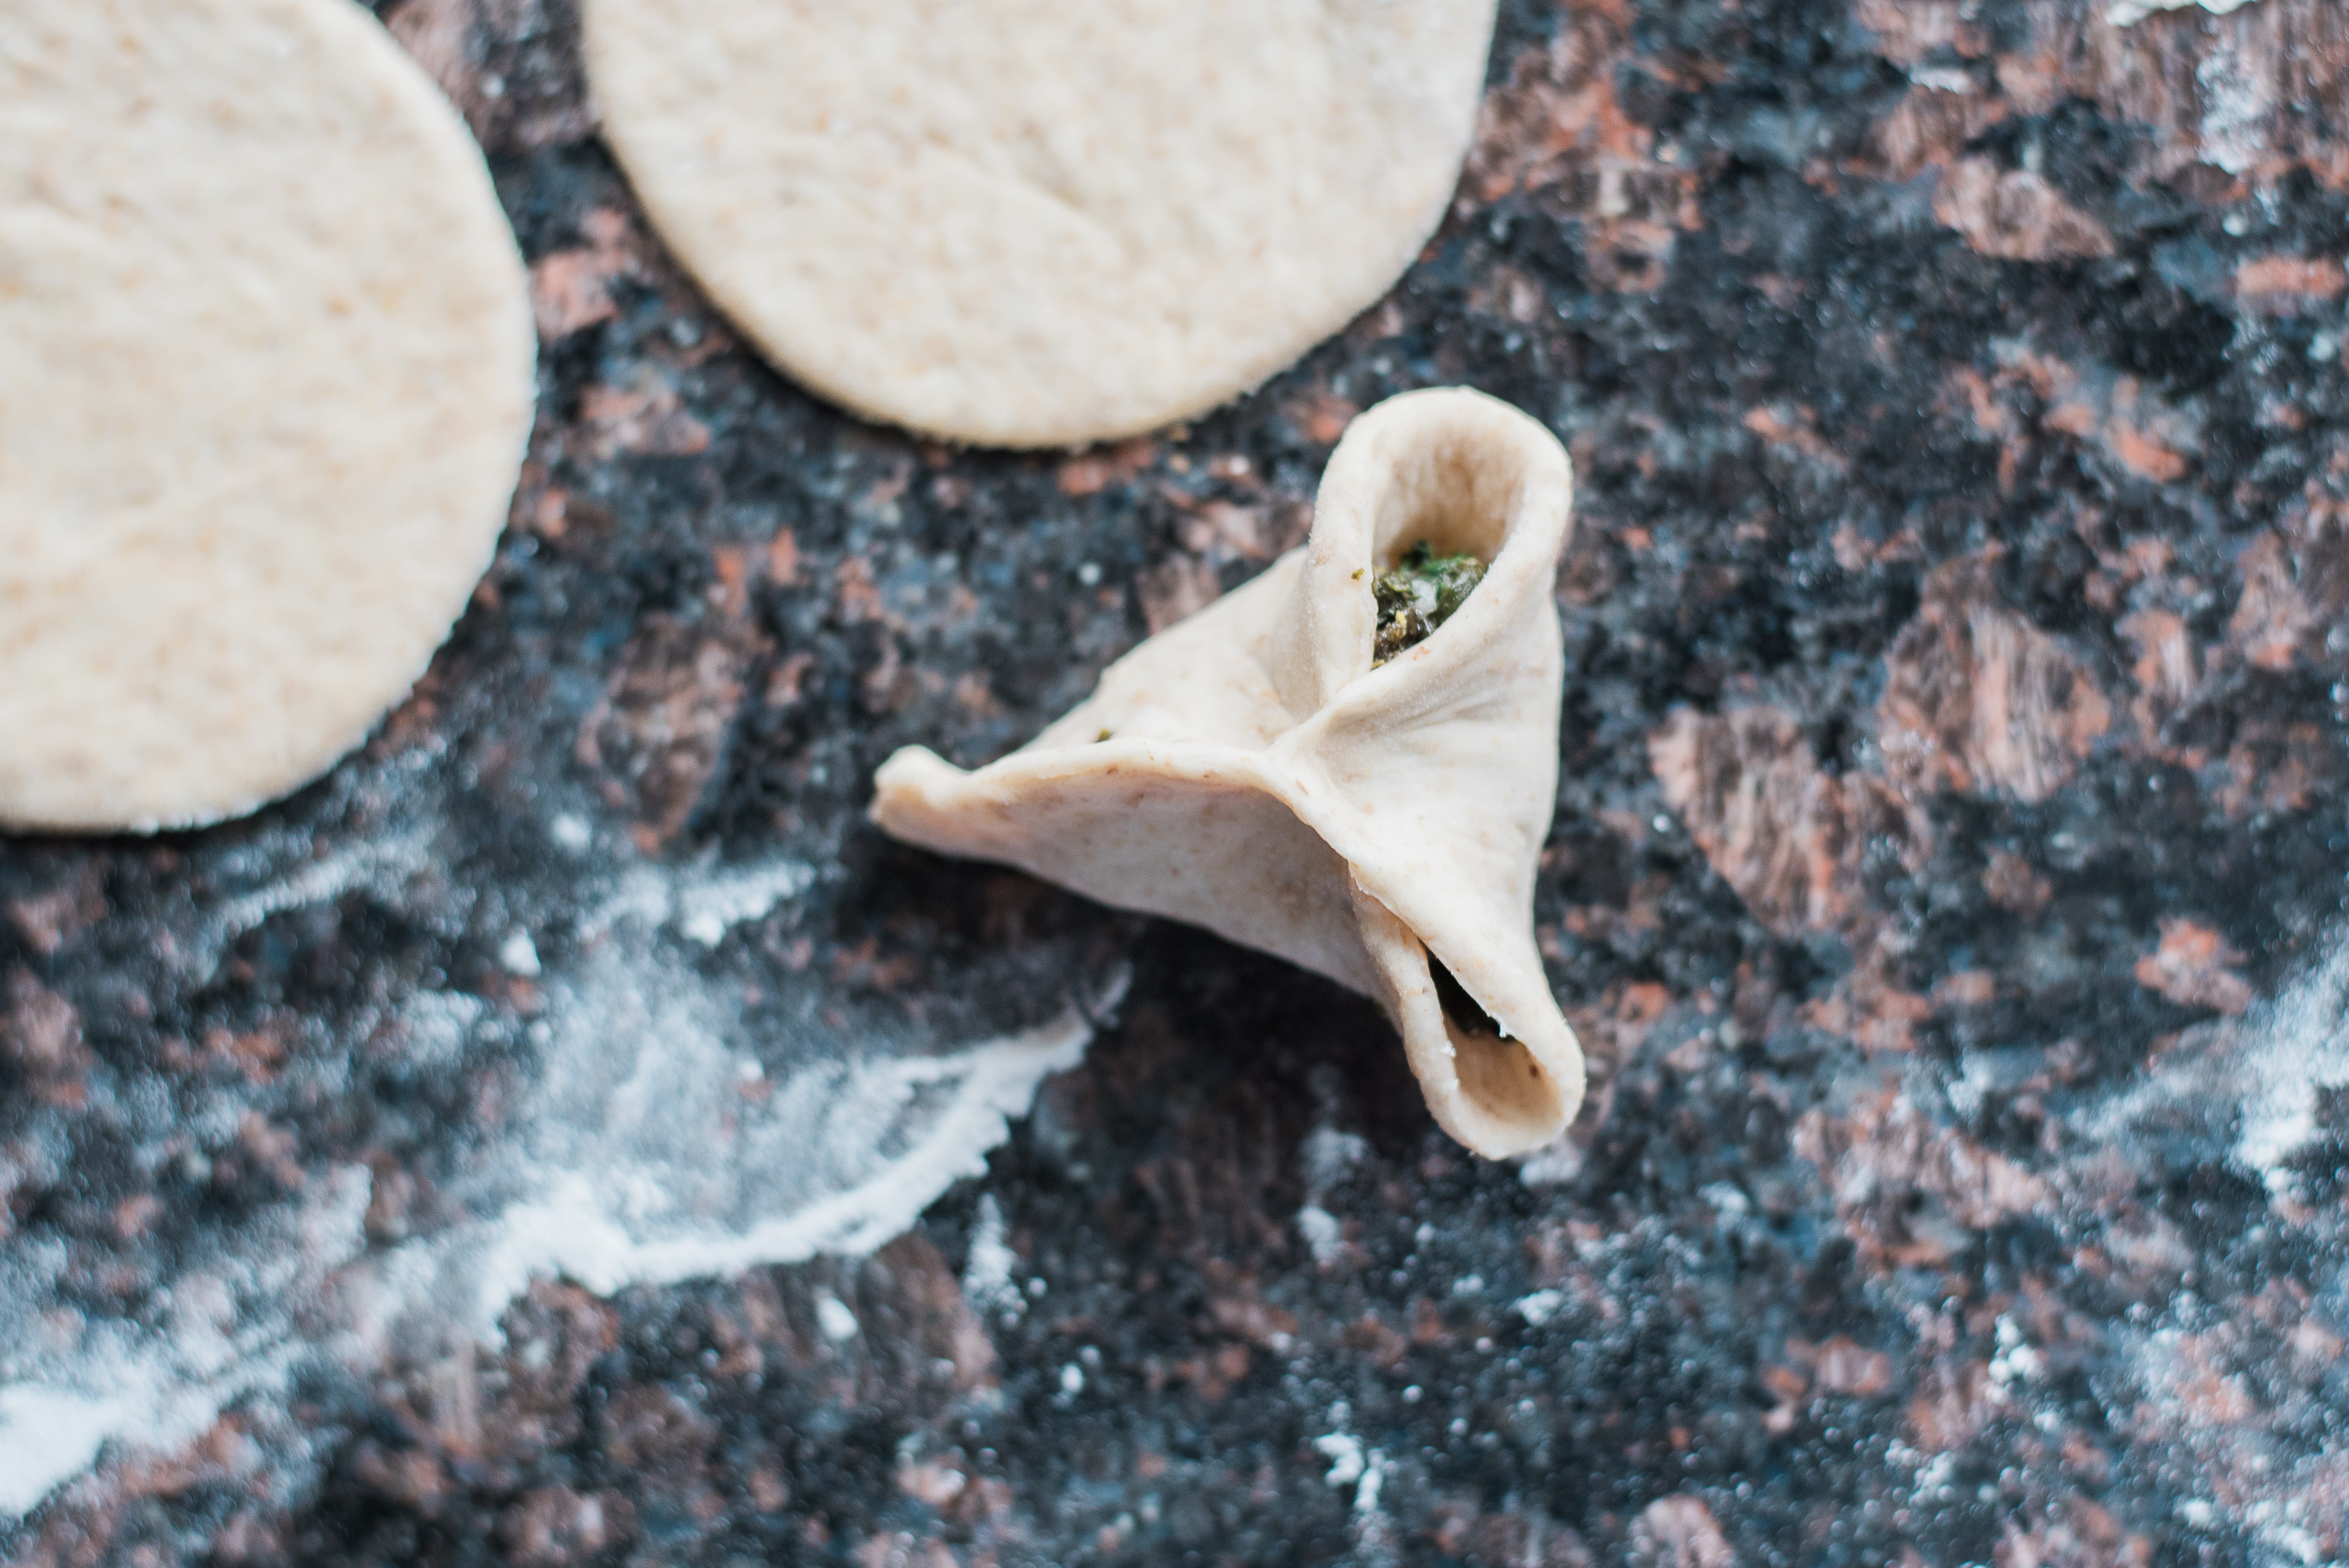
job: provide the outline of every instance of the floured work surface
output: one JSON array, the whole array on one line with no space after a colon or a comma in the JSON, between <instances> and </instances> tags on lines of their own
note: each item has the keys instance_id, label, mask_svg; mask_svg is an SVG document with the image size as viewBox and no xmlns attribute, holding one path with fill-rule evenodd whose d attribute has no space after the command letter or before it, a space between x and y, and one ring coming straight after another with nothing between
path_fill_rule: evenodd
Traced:
<instances>
[{"instance_id":1,"label":"floured work surface","mask_svg":"<svg viewBox=\"0 0 2349 1568\"><path fill-rule=\"evenodd\" d=\"M1735 1561L2121 1562L2176 1550L2245 1563L2339 1555L2341 1034L2324 969L2344 882L2338 344L2340 196L2323 183L2343 54L2323 7L2279 0L2106 29L2074 10L1781 9L1512 10L1464 218L1387 310L1188 438L1058 459L934 456L837 418L762 370L668 263L578 119L559 7L450 45L447 5L387 12L449 68L492 148L534 272L554 379L513 542L422 694L342 782L247 826L145 847L12 842L0 851L0 1274L44 1377L101 1367L116 1324L148 1323L189 1375L318 1333L312 1296L238 1272L290 1258L372 1259L381 1301L476 1224L561 1242L591 1281L533 1288L478 1361L435 1336L337 1341L293 1397L268 1384L173 1460L119 1460L0 1539L0 1556L436 1561L477 1540L520 1560L1213 1561ZM1027 880L896 851L859 825L872 768L902 742L984 764L1069 708L1108 661L1287 548L1346 413L1408 386L1466 381L1547 417L1575 454L1580 526L1559 587L1567 650L1558 810L1536 886L1536 938L1593 1076L1573 1146L1521 1173L1461 1159L1433 1125L1373 1006L1205 935L1116 919ZM589 1215L688 1239L804 1211L823 1165L740 1153L785 1120L801 1071L877 1051L882 1099L950 1107L974 1080L975 1048L1052 1024L1126 965L1126 999L988 1167L874 1259L597 1294L639 1263ZM675 1119L624 1140L547 1130L643 1056Z\"/></svg>"}]
</instances>

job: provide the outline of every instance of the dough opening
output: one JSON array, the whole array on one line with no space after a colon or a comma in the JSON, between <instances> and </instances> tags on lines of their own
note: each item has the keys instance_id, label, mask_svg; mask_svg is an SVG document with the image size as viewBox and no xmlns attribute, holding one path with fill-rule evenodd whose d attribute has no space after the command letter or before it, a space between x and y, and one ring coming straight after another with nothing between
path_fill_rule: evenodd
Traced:
<instances>
[{"instance_id":1,"label":"dough opening","mask_svg":"<svg viewBox=\"0 0 2349 1568\"><path fill-rule=\"evenodd\" d=\"M1519 452L1497 461L1491 428L1480 421L1483 409L1464 406L1441 410L1431 422L1435 428L1416 432L1409 442L1389 441L1378 453L1387 463L1380 469L1368 511L1373 519L1371 554L1382 570L1395 565L1413 544L1423 542L1435 556L1472 555L1489 567L1500 553L1510 534L1522 495L1526 466Z\"/></svg>"},{"instance_id":2,"label":"dough opening","mask_svg":"<svg viewBox=\"0 0 2349 1568\"><path fill-rule=\"evenodd\" d=\"M1475 1109L1500 1129L1547 1137L1568 1113L1559 1084L1523 1043L1505 1037L1500 1026L1431 951L1425 954L1443 1016L1446 1036L1453 1047L1460 1093Z\"/></svg>"}]
</instances>

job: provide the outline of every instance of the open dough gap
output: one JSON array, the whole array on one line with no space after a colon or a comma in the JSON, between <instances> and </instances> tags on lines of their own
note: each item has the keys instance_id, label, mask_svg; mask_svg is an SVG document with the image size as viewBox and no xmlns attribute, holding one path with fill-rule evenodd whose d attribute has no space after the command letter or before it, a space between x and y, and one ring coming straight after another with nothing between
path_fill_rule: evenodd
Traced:
<instances>
[{"instance_id":1,"label":"open dough gap","mask_svg":"<svg viewBox=\"0 0 2349 1568\"><path fill-rule=\"evenodd\" d=\"M1511 1037L1423 944L1448 1041L1452 1047L1462 1095L1494 1124L1512 1129L1512 1137L1545 1136L1567 1117L1567 1097L1525 1042Z\"/></svg>"},{"instance_id":2,"label":"open dough gap","mask_svg":"<svg viewBox=\"0 0 2349 1568\"><path fill-rule=\"evenodd\" d=\"M1472 554L1489 568L1506 546L1513 521L1508 493L1517 475L1497 475L1487 453L1480 460L1457 442L1436 439L1401 455L1393 466L1379 472L1382 491L1372 500L1372 559L1381 570L1395 565L1413 544L1424 542L1435 555Z\"/></svg>"},{"instance_id":3,"label":"open dough gap","mask_svg":"<svg viewBox=\"0 0 2349 1568\"><path fill-rule=\"evenodd\" d=\"M1457 976L1415 930L1357 882L1354 900L1361 933L1414 1074L1438 1124L1461 1142L1490 1157L1526 1152L1555 1140L1580 1102L1584 1081L1578 1050L1543 1049L1530 1038L1517 1038Z\"/></svg>"}]
</instances>

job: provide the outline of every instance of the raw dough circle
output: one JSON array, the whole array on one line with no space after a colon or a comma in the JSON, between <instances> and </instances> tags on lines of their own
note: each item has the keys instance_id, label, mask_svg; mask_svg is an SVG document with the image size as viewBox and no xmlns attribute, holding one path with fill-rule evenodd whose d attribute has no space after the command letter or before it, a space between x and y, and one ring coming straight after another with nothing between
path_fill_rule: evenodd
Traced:
<instances>
[{"instance_id":1,"label":"raw dough circle","mask_svg":"<svg viewBox=\"0 0 2349 1568\"><path fill-rule=\"evenodd\" d=\"M480 152L440 93L353 0L14 0L0 8L0 823L47 830L157 830L236 815L311 779L353 747L419 676L486 569L505 518L533 407L535 344L525 275Z\"/></svg>"},{"instance_id":2,"label":"raw dough circle","mask_svg":"<svg viewBox=\"0 0 2349 1568\"><path fill-rule=\"evenodd\" d=\"M857 412L958 441L1017 447L1068 445L1132 434L1198 413L1258 384L1377 300L1415 257L1443 215L1476 120L1495 0L585 0L587 59L606 135L657 225L722 308L788 372Z\"/></svg>"}]
</instances>

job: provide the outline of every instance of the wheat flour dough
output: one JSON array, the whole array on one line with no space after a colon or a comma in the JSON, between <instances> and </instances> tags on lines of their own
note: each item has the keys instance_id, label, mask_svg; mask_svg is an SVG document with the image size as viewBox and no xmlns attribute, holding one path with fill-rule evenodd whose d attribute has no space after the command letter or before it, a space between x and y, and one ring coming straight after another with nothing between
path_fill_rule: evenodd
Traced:
<instances>
[{"instance_id":1,"label":"wheat flour dough","mask_svg":"<svg viewBox=\"0 0 2349 1568\"><path fill-rule=\"evenodd\" d=\"M235 815L311 779L354 746L419 676L488 564L509 503L533 407L535 348L524 273L481 156L453 109L367 14L350 0L13 0L0 7L0 824L44 830L156 830Z\"/></svg>"},{"instance_id":2,"label":"wheat flour dough","mask_svg":"<svg viewBox=\"0 0 2349 1568\"><path fill-rule=\"evenodd\" d=\"M1195 415L1257 385L1379 298L1416 256L1444 213L1475 126L1493 24L1495 0L585 0L586 57L606 136L657 225L720 306L787 372L858 413L957 441L1018 447L1069 445L1133 434Z\"/></svg>"},{"instance_id":3,"label":"wheat flour dough","mask_svg":"<svg viewBox=\"0 0 2349 1568\"><path fill-rule=\"evenodd\" d=\"M1556 800L1564 652L1554 597L1557 564L1570 533L1571 463L1552 433L1526 415L1473 390L1448 387L1391 397L1351 423L1324 472L1309 540L1246 585L1154 636L1105 670L1093 695L1016 752L968 773L920 746L901 749L878 769L873 819L893 837L944 852L1010 863L1110 904L1182 920L1288 959L1382 1002L1437 1122L1470 1150L1495 1159L1543 1147L1566 1130L1584 1094L1583 1057L1550 989L1532 927L1533 887ZM1390 652L1383 583L1420 546L1484 562L1481 582L1422 640Z\"/></svg>"}]
</instances>

